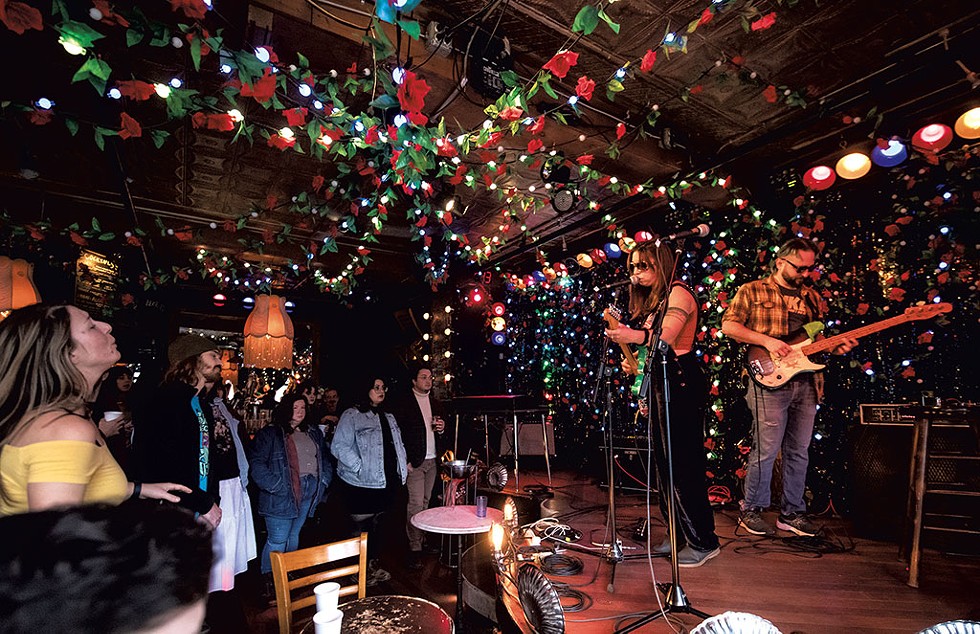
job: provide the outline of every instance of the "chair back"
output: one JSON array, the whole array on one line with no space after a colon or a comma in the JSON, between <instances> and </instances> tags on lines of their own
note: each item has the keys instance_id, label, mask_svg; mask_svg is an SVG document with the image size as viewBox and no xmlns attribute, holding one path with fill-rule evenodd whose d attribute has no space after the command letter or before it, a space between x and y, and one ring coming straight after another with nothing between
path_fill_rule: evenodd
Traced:
<instances>
[{"instance_id":1,"label":"chair back","mask_svg":"<svg viewBox=\"0 0 980 634\"><path fill-rule=\"evenodd\" d=\"M310 606L315 606L316 600L311 587L327 581L334 581L341 584L340 597L356 595L359 599L366 595L367 547L367 533L362 532L359 537L289 552L271 552L271 564L276 596L280 634L291 634L294 613ZM356 576L357 584L343 585L343 577ZM340 562L353 559L341 567L324 568L325 564ZM305 589L310 590L293 599L293 592Z\"/></svg>"}]
</instances>

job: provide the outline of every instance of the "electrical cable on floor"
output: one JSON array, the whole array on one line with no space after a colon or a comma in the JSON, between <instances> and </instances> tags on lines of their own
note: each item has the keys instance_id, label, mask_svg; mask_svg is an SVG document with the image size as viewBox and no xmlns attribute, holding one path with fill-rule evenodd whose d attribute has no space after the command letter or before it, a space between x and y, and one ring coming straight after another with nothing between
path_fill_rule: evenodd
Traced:
<instances>
[{"instance_id":1,"label":"electrical cable on floor","mask_svg":"<svg viewBox=\"0 0 980 634\"><path fill-rule=\"evenodd\" d=\"M561 601L562 608L563 612L568 613L578 612L587 610L592 606L594 602L591 596L586 593L572 588L566 584L559 582L553 582L552 584ZM565 599L572 599L566 603Z\"/></svg>"},{"instance_id":2,"label":"electrical cable on floor","mask_svg":"<svg viewBox=\"0 0 980 634\"><path fill-rule=\"evenodd\" d=\"M563 554L555 554L545 558L541 564L541 568L544 573L548 575L559 576L573 576L582 572L584 565L582 560L574 556Z\"/></svg>"}]
</instances>

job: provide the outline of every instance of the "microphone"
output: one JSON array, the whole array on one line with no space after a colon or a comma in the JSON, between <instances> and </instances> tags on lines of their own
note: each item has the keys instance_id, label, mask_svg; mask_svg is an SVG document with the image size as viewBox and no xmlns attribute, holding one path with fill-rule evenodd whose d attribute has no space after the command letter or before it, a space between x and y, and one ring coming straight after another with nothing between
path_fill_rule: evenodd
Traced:
<instances>
[{"instance_id":1,"label":"microphone","mask_svg":"<svg viewBox=\"0 0 980 634\"><path fill-rule=\"evenodd\" d=\"M599 290L603 291L628 285L635 285L639 283L639 278L635 275L631 275L628 279L612 283L599 287Z\"/></svg>"},{"instance_id":2,"label":"microphone","mask_svg":"<svg viewBox=\"0 0 980 634\"><path fill-rule=\"evenodd\" d=\"M710 227L706 224L703 223L691 229L674 233L659 239L662 241L671 241L688 237L696 236L697 237L706 237L710 232Z\"/></svg>"}]
</instances>

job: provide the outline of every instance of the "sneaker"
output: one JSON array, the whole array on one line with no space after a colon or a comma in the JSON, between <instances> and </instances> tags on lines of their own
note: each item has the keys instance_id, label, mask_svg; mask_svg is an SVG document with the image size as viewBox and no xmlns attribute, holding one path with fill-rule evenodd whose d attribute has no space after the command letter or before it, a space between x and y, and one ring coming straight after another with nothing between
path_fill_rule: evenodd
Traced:
<instances>
[{"instance_id":1,"label":"sneaker","mask_svg":"<svg viewBox=\"0 0 980 634\"><path fill-rule=\"evenodd\" d=\"M668 533L661 543L653 547L652 550L653 554L658 555L669 555L671 551L670 537ZM679 553L685 546L685 543L682 541L677 544Z\"/></svg>"},{"instance_id":2,"label":"sneaker","mask_svg":"<svg viewBox=\"0 0 980 634\"><path fill-rule=\"evenodd\" d=\"M748 509L741 512L738 522L738 525L751 534L769 536L774 535L775 531L771 525L762 518L761 509Z\"/></svg>"},{"instance_id":3,"label":"sneaker","mask_svg":"<svg viewBox=\"0 0 980 634\"><path fill-rule=\"evenodd\" d=\"M686 568L700 567L709 560L717 557L720 553L720 547L712 550L706 551L697 550L688 545L682 550L678 552L677 561L678 566Z\"/></svg>"},{"instance_id":4,"label":"sneaker","mask_svg":"<svg viewBox=\"0 0 980 634\"><path fill-rule=\"evenodd\" d=\"M814 537L819 532L819 528L809 520L809 518L803 513L798 512L787 515L780 514L776 524L777 528L781 530L793 532L797 535L805 537Z\"/></svg>"},{"instance_id":5,"label":"sneaker","mask_svg":"<svg viewBox=\"0 0 980 634\"><path fill-rule=\"evenodd\" d=\"M389 581L391 578L391 573L380 567L376 560L369 561L368 567L366 585L372 587L380 583Z\"/></svg>"}]
</instances>

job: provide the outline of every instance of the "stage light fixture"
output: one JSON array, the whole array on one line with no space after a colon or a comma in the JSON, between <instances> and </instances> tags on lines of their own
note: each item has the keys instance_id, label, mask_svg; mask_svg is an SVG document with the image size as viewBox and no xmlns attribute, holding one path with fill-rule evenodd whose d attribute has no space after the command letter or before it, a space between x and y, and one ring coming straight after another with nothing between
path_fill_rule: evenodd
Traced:
<instances>
[{"instance_id":1,"label":"stage light fixture","mask_svg":"<svg viewBox=\"0 0 980 634\"><path fill-rule=\"evenodd\" d=\"M967 111L960 116L955 122L954 127L956 134L965 139L973 139L980 138L980 106Z\"/></svg>"},{"instance_id":2,"label":"stage light fixture","mask_svg":"<svg viewBox=\"0 0 980 634\"><path fill-rule=\"evenodd\" d=\"M506 341L506 334L503 332L494 332L491 336L491 343L497 346L501 346L505 345Z\"/></svg>"},{"instance_id":3,"label":"stage light fixture","mask_svg":"<svg viewBox=\"0 0 980 634\"><path fill-rule=\"evenodd\" d=\"M920 129L913 135L912 140L913 147L922 150L940 151L949 145L953 138L952 129L948 126L939 123L927 125Z\"/></svg>"},{"instance_id":4,"label":"stage light fixture","mask_svg":"<svg viewBox=\"0 0 980 634\"><path fill-rule=\"evenodd\" d=\"M594 264L592 257L588 254L584 253L581 253L576 256L576 261L583 269L587 269L591 268Z\"/></svg>"},{"instance_id":5,"label":"stage light fixture","mask_svg":"<svg viewBox=\"0 0 980 634\"><path fill-rule=\"evenodd\" d=\"M495 302L497 303L492 304L491 309L492 314L497 317L503 317L506 313L506 308L504 304L500 302Z\"/></svg>"},{"instance_id":6,"label":"stage light fixture","mask_svg":"<svg viewBox=\"0 0 980 634\"><path fill-rule=\"evenodd\" d=\"M804 175L803 179L805 186L812 190L819 191L827 189L833 185L836 179L836 174L830 167L823 165L819 165L808 170Z\"/></svg>"},{"instance_id":7,"label":"stage light fixture","mask_svg":"<svg viewBox=\"0 0 980 634\"><path fill-rule=\"evenodd\" d=\"M838 175L845 179L853 180L862 177L867 174L871 167L871 162L869 158L866 154L859 152L855 152L846 155L837 161L836 167L836 171Z\"/></svg>"},{"instance_id":8,"label":"stage light fixture","mask_svg":"<svg viewBox=\"0 0 980 634\"><path fill-rule=\"evenodd\" d=\"M884 148L877 146L871 151L871 159L873 163L879 166L888 168L896 166L900 164L906 160L908 156L908 150L904 143L896 139L888 140L888 145Z\"/></svg>"},{"instance_id":9,"label":"stage light fixture","mask_svg":"<svg viewBox=\"0 0 980 634\"><path fill-rule=\"evenodd\" d=\"M500 332L506 329L506 320L502 317L494 317L491 321L491 328L496 332Z\"/></svg>"},{"instance_id":10,"label":"stage light fixture","mask_svg":"<svg viewBox=\"0 0 980 634\"><path fill-rule=\"evenodd\" d=\"M622 249L616 244L611 242L604 245L603 250L608 258L617 259L622 256Z\"/></svg>"}]
</instances>

